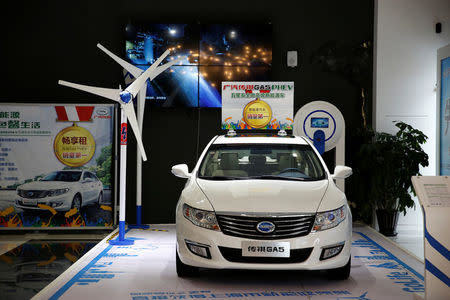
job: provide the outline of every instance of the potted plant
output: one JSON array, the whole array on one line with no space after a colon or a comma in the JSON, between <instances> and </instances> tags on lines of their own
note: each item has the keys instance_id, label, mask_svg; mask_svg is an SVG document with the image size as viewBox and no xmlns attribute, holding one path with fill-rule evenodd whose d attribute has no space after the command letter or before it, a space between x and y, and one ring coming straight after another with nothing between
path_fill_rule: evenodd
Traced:
<instances>
[{"instance_id":1,"label":"potted plant","mask_svg":"<svg viewBox=\"0 0 450 300\"><path fill-rule=\"evenodd\" d=\"M387 236L395 236L399 212L406 214L406 208L414 207L414 202L411 193L414 193L411 180L411 176L420 175L419 168L428 166L428 156L421 147L427 141L427 136L422 132L403 122L396 122L395 125L399 130L395 135L382 132L381 133L373 132L371 139L362 145L358 154L360 172L367 178L360 178L365 181L367 199L361 201L368 201L369 206L376 209L376 213L380 232Z\"/></svg>"}]
</instances>

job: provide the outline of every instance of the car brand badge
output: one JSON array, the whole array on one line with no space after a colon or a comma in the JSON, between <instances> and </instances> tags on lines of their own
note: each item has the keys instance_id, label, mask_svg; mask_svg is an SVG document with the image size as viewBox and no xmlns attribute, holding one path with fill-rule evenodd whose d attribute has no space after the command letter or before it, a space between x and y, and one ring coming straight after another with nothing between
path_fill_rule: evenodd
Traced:
<instances>
[{"instance_id":1,"label":"car brand badge","mask_svg":"<svg viewBox=\"0 0 450 300\"><path fill-rule=\"evenodd\" d=\"M30 197L33 196L33 192L28 192L27 195L28 196Z\"/></svg>"},{"instance_id":2,"label":"car brand badge","mask_svg":"<svg viewBox=\"0 0 450 300\"><path fill-rule=\"evenodd\" d=\"M275 230L275 226L272 222L266 221L261 221L263 222L259 222L256 227L257 231L263 233L271 233Z\"/></svg>"},{"instance_id":3,"label":"car brand badge","mask_svg":"<svg viewBox=\"0 0 450 300\"><path fill-rule=\"evenodd\" d=\"M98 115L104 116L108 114L108 109L104 108L98 108L96 111Z\"/></svg>"}]
</instances>

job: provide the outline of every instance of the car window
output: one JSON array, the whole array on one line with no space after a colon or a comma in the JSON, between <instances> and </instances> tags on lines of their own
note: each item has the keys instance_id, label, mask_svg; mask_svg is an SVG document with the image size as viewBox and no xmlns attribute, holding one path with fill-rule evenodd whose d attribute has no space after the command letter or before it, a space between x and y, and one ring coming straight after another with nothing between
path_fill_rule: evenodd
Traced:
<instances>
[{"instance_id":1,"label":"car window","mask_svg":"<svg viewBox=\"0 0 450 300\"><path fill-rule=\"evenodd\" d=\"M325 172L322 164L310 145L284 144L222 144L217 144L210 147L201 164L198 175L200 178L207 179L274 179L307 180L320 180L325 178Z\"/></svg>"},{"instance_id":2,"label":"car window","mask_svg":"<svg viewBox=\"0 0 450 300\"><path fill-rule=\"evenodd\" d=\"M40 180L43 181L57 181L72 182L79 181L82 173L81 171L77 172L78 171L56 171L47 175Z\"/></svg>"},{"instance_id":3,"label":"car window","mask_svg":"<svg viewBox=\"0 0 450 300\"><path fill-rule=\"evenodd\" d=\"M89 179L90 177L93 181L97 181L98 180L96 176L92 173L91 172L87 172Z\"/></svg>"}]
</instances>

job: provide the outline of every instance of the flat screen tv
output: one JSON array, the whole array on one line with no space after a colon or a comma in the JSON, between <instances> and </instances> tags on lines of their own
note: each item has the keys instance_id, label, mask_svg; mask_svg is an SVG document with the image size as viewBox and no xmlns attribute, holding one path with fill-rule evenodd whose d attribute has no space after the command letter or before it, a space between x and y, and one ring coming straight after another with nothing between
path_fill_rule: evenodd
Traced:
<instances>
[{"instance_id":1,"label":"flat screen tv","mask_svg":"<svg viewBox=\"0 0 450 300\"><path fill-rule=\"evenodd\" d=\"M127 24L126 29L126 56L129 62L145 70L151 64L167 49L172 49L170 57L188 56L189 57L160 75L154 80L148 83L146 98L152 106L169 107L179 106L188 107L221 107L221 94L220 89L222 81L264 81L271 80L272 49L272 25L267 23L260 24ZM125 74L127 83L131 82L131 74ZM167 57L165 62L170 61Z\"/></svg>"}]
</instances>

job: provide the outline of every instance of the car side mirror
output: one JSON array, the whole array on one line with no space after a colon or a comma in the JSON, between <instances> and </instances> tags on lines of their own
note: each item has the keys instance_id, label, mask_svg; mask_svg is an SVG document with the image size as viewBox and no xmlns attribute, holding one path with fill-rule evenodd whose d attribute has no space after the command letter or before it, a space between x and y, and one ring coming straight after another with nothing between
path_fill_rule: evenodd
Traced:
<instances>
[{"instance_id":1,"label":"car side mirror","mask_svg":"<svg viewBox=\"0 0 450 300\"><path fill-rule=\"evenodd\" d=\"M191 173L189 173L188 168L189 167L185 164L180 164L173 166L171 170L172 174L173 174L178 177L183 178L189 178L191 177Z\"/></svg>"},{"instance_id":2,"label":"car side mirror","mask_svg":"<svg viewBox=\"0 0 450 300\"><path fill-rule=\"evenodd\" d=\"M335 173L330 176L334 179L343 179L347 178L352 175L352 168L345 166L337 165L335 168L334 172Z\"/></svg>"}]
</instances>

